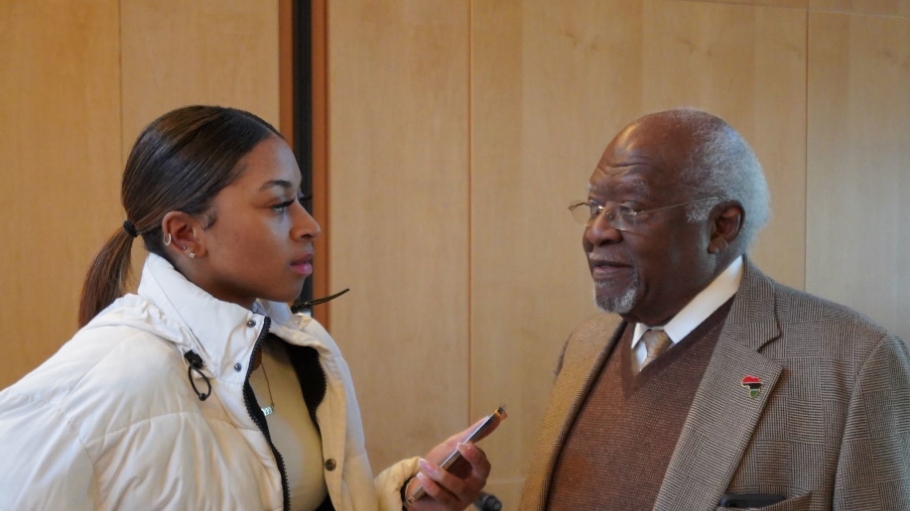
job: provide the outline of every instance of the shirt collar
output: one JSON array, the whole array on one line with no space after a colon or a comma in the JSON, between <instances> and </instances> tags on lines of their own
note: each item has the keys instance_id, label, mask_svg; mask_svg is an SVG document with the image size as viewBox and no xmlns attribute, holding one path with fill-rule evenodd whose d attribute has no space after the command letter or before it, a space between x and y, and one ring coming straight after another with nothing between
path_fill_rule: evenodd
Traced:
<instances>
[{"instance_id":1,"label":"shirt collar","mask_svg":"<svg viewBox=\"0 0 910 511\"><path fill-rule=\"evenodd\" d=\"M737 293L743 273L743 257L739 256L719 275L704 289L698 294L667 323L661 327L650 327L641 323L636 323L632 339L632 347L634 348L644 333L650 328L661 329L665 330L674 345L684 338L703 322L721 306Z\"/></svg>"}]
</instances>

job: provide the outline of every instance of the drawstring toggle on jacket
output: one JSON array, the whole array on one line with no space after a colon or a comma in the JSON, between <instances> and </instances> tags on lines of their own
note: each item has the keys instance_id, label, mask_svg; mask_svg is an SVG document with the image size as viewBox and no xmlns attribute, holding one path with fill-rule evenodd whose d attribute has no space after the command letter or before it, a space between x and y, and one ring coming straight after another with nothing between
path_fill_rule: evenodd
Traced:
<instances>
[{"instance_id":1,"label":"drawstring toggle on jacket","mask_svg":"<svg viewBox=\"0 0 910 511\"><path fill-rule=\"evenodd\" d=\"M189 365L187 375L193 389L201 401L205 401L211 394L212 388L210 381L201 370L204 366L204 362L201 357L194 351L190 350L185 353L184 356ZM205 393L200 392L196 386L192 373L195 370L202 378L208 387Z\"/></svg>"}]
</instances>

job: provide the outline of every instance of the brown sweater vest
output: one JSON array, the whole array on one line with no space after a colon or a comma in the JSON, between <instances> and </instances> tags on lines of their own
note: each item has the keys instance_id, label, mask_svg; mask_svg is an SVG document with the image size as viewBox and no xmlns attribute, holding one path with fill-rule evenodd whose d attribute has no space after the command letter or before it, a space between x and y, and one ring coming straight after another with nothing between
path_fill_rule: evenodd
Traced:
<instances>
[{"instance_id":1,"label":"brown sweater vest","mask_svg":"<svg viewBox=\"0 0 910 511\"><path fill-rule=\"evenodd\" d=\"M566 438L554 468L547 510L648 510L652 509L693 398L709 361L731 304L732 298L682 340L647 366L637 375L632 375L631 325L627 326L585 399Z\"/></svg>"}]
</instances>

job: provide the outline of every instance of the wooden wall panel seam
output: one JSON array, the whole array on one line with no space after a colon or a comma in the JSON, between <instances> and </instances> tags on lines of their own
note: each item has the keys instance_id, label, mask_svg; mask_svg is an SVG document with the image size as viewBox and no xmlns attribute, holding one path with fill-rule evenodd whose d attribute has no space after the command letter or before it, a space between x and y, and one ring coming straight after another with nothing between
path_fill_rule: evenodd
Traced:
<instances>
[{"instance_id":1,"label":"wooden wall panel seam","mask_svg":"<svg viewBox=\"0 0 910 511\"><path fill-rule=\"evenodd\" d=\"M322 226L322 235L315 245L316 254L315 261L313 288L314 297L326 296L333 292L330 280L330 241L331 237L329 211L330 175L328 166L330 145L329 107L328 18L328 7L325 0L312 0L311 11L312 51L311 55L312 77L312 167L313 213ZM325 304L314 309L314 317L331 332L331 305Z\"/></svg>"},{"instance_id":2,"label":"wooden wall panel seam","mask_svg":"<svg viewBox=\"0 0 910 511\"><path fill-rule=\"evenodd\" d=\"M278 128L290 145L294 139L294 61L295 57L294 44L294 3L290 0L279 0L278 19L279 33L279 99L280 103Z\"/></svg>"},{"instance_id":3,"label":"wooden wall panel seam","mask_svg":"<svg viewBox=\"0 0 910 511\"><path fill-rule=\"evenodd\" d=\"M910 14L892 13L887 13L871 12L859 10L840 9L830 8L810 8L806 10L811 13L818 13L839 14L855 16L863 16L885 18L910 18Z\"/></svg>"},{"instance_id":4,"label":"wooden wall panel seam","mask_svg":"<svg viewBox=\"0 0 910 511\"><path fill-rule=\"evenodd\" d=\"M123 8L122 6L123 0L119 0L117 4L118 40L118 66L119 88L119 107L120 135L121 141L119 150L121 169L125 168L127 156L126 148L126 141L124 140L125 128L124 111L123 107L124 101L123 57Z\"/></svg>"},{"instance_id":5,"label":"wooden wall panel seam","mask_svg":"<svg viewBox=\"0 0 910 511\"><path fill-rule=\"evenodd\" d=\"M871 7L866 3L855 1L848 6L818 6L819 2L829 2L833 0L805 0L806 4L802 6L784 5L771 0L754 0L750 1L744 0L739 1L733 0L670 0L690 3L715 4L749 7L767 7L779 9L785 9L802 10L808 12L818 12L837 13L855 15L892 17L906 18L910 16L910 6L904 7L893 5L890 12L885 12L889 9L882 7ZM895 0L893 4L899 4L900 0Z\"/></svg>"},{"instance_id":6,"label":"wooden wall panel seam","mask_svg":"<svg viewBox=\"0 0 910 511\"><path fill-rule=\"evenodd\" d=\"M467 230L467 274L467 297L467 326L466 333L467 341L466 360L467 376L466 380L467 384L466 415L469 421L473 415L471 397L473 368L472 364L473 350L473 309L472 305L473 287L472 271L473 267L473 197L472 190L473 146L473 80L472 76L473 62L473 26L474 0L468 0L467 33L467 70L466 74L467 84L466 106L467 110L467 156L466 160L467 168L467 220L466 224Z\"/></svg>"},{"instance_id":7,"label":"wooden wall panel seam","mask_svg":"<svg viewBox=\"0 0 910 511\"><path fill-rule=\"evenodd\" d=\"M809 152L808 148L809 140L810 123L809 108L809 91L810 59L811 53L809 44L811 39L810 32L811 28L810 17L811 19L810 11L805 12L805 71L803 87L804 93L804 107L805 129L803 142L804 148L804 168L803 180L804 192L803 197L805 208L803 218L803 241L804 245L803 256L803 269L802 269L803 281L802 290L807 290L807 281L806 276L809 270L809 252L806 240L809 227L808 202L809 188Z\"/></svg>"}]
</instances>

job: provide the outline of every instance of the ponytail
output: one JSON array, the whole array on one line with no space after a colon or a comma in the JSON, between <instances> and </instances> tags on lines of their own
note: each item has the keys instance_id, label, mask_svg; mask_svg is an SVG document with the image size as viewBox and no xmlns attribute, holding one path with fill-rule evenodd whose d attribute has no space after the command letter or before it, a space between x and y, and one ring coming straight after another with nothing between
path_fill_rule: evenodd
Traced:
<instances>
[{"instance_id":1,"label":"ponytail","mask_svg":"<svg viewBox=\"0 0 910 511\"><path fill-rule=\"evenodd\" d=\"M85 279L79 309L79 327L84 326L101 311L118 298L124 294L124 288L130 273L131 263L131 250L133 237L123 229L118 229L106 243L95 257Z\"/></svg>"}]
</instances>

